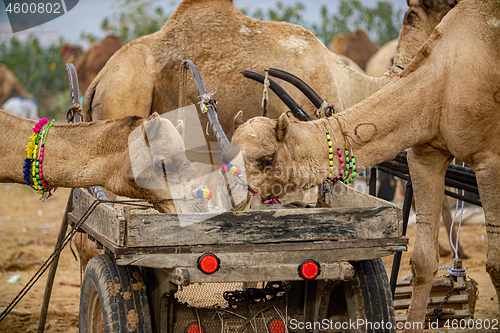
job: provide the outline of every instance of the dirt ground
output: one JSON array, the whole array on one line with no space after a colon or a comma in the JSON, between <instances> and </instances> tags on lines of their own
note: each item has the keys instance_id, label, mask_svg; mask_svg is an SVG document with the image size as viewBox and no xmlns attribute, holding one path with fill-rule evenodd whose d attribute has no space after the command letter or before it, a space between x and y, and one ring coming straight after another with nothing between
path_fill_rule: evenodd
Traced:
<instances>
[{"instance_id":1,"label":"dirt ground","mask_svg":"<svg viewBox=\"0 0 500 333\"><path fill-rule=\"evenodd\" d=\"M43 262L53 252L70 189L60 189L45 203L39 201L39 195L25 186L6 184L0 184L0 308L7 306L36 272ZM78 323L80 272L80 266L73 256L69 248L64 248L54 284L45 332L78 332ZM485 270L486 254L486 231L480 213L467 220L461 231L461 242L471 259L463 260L469 275L478 283L479 295L476 306L475 319L490 319L499 318L498 302L494 288ZM48 272L46 272L9 315L0 324L0 332L36 332ZM408 232L410 240L409 251L404 253L399 277L400 279L410 274L409 259L413 248L415 233L414 225L410 225ZM440 236L440 243L449 248L446 232L442 226ZM450 265L452 258L448 256L440 259L440 266ZM7 280L16 274L21 274L19 281L14 283L7 283ZM393 257L388 257L383 260L389 273ZM32 263L27 269L18 266Z\"/></svg>"}]
</instances>

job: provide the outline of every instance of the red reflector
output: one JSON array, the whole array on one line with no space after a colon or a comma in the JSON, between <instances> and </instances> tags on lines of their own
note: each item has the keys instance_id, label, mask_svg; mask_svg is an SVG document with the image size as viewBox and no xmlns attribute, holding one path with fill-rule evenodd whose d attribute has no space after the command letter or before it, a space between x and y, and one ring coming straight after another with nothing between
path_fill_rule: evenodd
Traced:
<instances>
[{"instance_id":1,"label":"red reflector","mask_svg":"<svg viewBox=\"0 0 500 333\"><path fill-rule=\"evenodd\" d=\"M191 324L186 328L185 332L188 333L204 333L204 331L203 326L200 327L198 323L193 323L195 324Z\"/></svg>"},{"instance_id":2,"label":"red reflector","mask_svg":"<svg viewBox=\"0 0 500 333\"><path fill-rule=\"evenodd\" d=\"M284 324L282 320L278 319L272 319L269 323L268 325L270 333L285 333L286 331L285 325Z\"/></svg>"},{"instance_id":3,"label":"red reflector","mask_svg":"<svg viewBox=\"0 0 500 333\"><path fill-rule=\"evenodd\" d=\"M298 273L301 278L310 280L315 278L319 275L321 271L319 263L314 260L310 259L305 261L298 267Z\"/></svg>"},{"instance_id":4,"label":"red reflector","mask_svg":"<svg viewBox=\"0 0 500 333\"><path fill-rule=\"evenodd\" d=\"M198 267L203 273L207 274L211 274L215 272L219 269L220 261L214 254L208 253L203 255L198 258Z\"/></svg>"}]
</instances>

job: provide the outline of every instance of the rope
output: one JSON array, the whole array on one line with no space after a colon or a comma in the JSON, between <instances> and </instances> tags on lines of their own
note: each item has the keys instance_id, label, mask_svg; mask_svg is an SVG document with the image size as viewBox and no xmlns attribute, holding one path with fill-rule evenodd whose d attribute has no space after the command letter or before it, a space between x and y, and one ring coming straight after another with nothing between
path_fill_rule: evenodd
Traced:
<instances>
[{"instance_id":1,"label":"rope","mask_svg":"<svg viewBox=\"0 0 500 333\"><path fill-rule=\"evenodd\" d=\"M325 111L329 105L327 105L329 104L325 101L324 100L319 109L314 112L314 116L319 119L320 118L324 117L322 116L325 115L326 117L326 113Z\"/></svg>"},{"instance_id":2,"label":"rope","mask_svg":"<svg viewBox=\"0 0 500 333\"><path fill-rule=\"evenodd\" d=\"M270 84L269 79L269 74L267 70L265 76L265 77L263 85L264 85L263 92L262 106L263 108L263 116L266 117L267 115L267 102L269 99L269 88Z\"/></svg>"},{"instance_id":3,"label":"rope","mask_svg":"<svg viewBox=\"0 0 500 333\"><path fill-rule=\"evenodd\" d=\"M175 199L150 199L128 200L121 200L115 201L96 199L89 207L72 229L40 268L28 282L25 286L4 310L0 315L0 322L2 322L5 318L35 284L50 266L57 256L59 256L64 247L68 244L76 233L100 203L106 203L127 204L133 206L144 206L135 204L141 202L156 203L168 201L172 201Z\"/></svg>"},{"instance_id":4,"label":"rope","mask_svg":"<svg viewBox=\"0 0 500 333\"><path fill-rule=\"evenodd\" d=\"M187 92L186 91L186 85L187 69L184 65L184 64L183 60L180 64L179 71L179 81L180 79L179 86L179 87L178 108L182 108L186 106L186 96Z\"/></svg>"},{"instance_id":5,"label":"rope","mask_svg":"<svg viewBox=\"0 0 500 333\"><path fill-rule=\"evenodd\" d=\"M457 200L456 207L450 230L450 243L453 250L455 254L455 258L458 259L458 246L460 230L463 218L464 206L464 201L462 200L461 214L458 228L457 233L456 241L455 246L453 242L452 236L454 225L458 210L458 208L460 200L458 198ZM456 194L459 194L459 191L457 187L456 190L455 188ZM464 196L466 191L462 190L462 191L462 196ZM462 166L464 167L466 163L462 162ZM455 163L455 158L453 163L454 165Z\"/></svg>"}]
</instances>

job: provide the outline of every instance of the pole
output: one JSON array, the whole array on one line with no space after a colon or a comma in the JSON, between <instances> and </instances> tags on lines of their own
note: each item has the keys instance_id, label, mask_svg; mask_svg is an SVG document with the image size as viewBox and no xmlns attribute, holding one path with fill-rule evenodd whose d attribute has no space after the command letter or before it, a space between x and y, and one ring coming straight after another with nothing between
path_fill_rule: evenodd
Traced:
<instances>
[{"instance_id":1,"label":"pole","mask_svg":"<svg viewBox=\"0 0 500 333\"><path fill-rule=\"evenodd\" d=\"M408 176L408 181L406 187L404 202L403 207L403 236L406 236L407 229L409 216L411 208L411 205L413 197L413 190L410 176ZM402 252L396 252L394 256L392 268L391 273L391 277L390 281L391 291L394 299L395 292L398 275L402 254Z\"/></svg>"},{"instance_id":2,"label":"pole","mask_svg":"<svg viewBox=\"0 0 500 333\"><path fill-rule=\"evenodd\" d=\"M60 253L55 256L55 257L53 262L50 267L47 279L45 291L39 321L37 333L43 333L47 317L49 304L53 285L60 255ZM56 252L60 246L65 238L68 227L68 219L67 215L72 208L72 202L74 189L71 189L64 215L55 247Z\"/></svg>"}]
</instances>

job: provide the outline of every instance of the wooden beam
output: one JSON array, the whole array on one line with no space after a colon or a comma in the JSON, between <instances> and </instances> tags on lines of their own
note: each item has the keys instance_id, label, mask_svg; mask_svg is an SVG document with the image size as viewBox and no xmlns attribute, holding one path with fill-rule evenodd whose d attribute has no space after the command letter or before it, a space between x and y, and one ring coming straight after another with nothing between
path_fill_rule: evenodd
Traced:
<instances>
[{"instance_id":1,"label":"wooden beam","mask_svg":"<svg viewBox=\"0 0 500 333\"><path fill-rule=\"evenodd\" d=\"M401 237L401 232L398 221L398 209L390 206L385 207L351 208L280 209L238 212L226 212L212 217L206 220L200 221L202 214L182 214L183 223L188 225L181 227L178 218L175 214L139 215L133 214L125 215L127 230L127 247L157 246L202 245L229 245L269 243L340 240L392 238ZM200 222L191 224L187 221L191 220Z\"/></svg>"}]
</instances>

